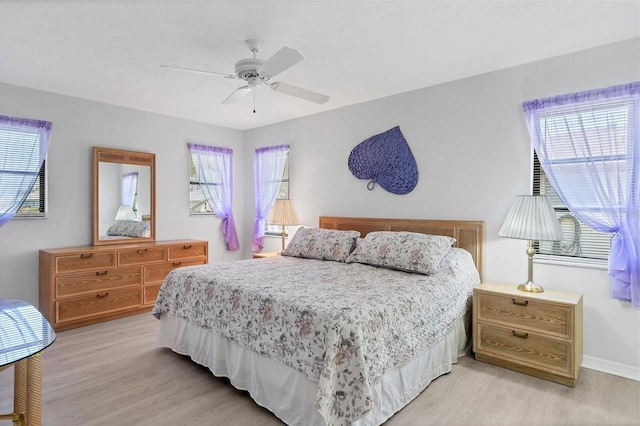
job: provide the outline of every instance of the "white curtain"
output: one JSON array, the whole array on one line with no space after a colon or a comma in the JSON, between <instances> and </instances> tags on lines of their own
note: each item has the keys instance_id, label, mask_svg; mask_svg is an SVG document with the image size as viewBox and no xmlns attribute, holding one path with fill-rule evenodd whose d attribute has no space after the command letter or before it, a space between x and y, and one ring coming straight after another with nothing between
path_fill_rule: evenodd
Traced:
<instances>
[{"instance_id":1,"label":"white curtain","mask_svg":"<svg viewBox=\"0 0 640 426\"><path fill-rule=\"evenodd\" d=\"M228 251L236 251L240 248L232 210L233 200L233 151L229 148L224 148L188 143L191 157L198 174L200 184L207 201L213 209L216 216L222 219L222 231Z\"/></svg>"},{"instance_id":2,"label":"white curtain","mask_svg":"<svg viewBox=\"0 0 640 426\"><path fill-rule=\"evenodd\" d=\"M289 149L289 145L279 145L267 147L259 148L255 150L254 166L254 184L256 211L252 242L252 248L253 252L260 252L263 247L263 238L266 221L277 197L282 180L287 157Z\"/></svg>"},{"instance_id":3,"label":"white curtain","mask_svg":"<svg viewBox=\"0 0 640 426\"><path fill-rule=\"evenodd\" d=\"M135 201L135 197L137 192L138 172L130 172L122 175L121 190L121 206L127 206L133 210L135 209L134 203Z\"/></svg>"}]
</instances>

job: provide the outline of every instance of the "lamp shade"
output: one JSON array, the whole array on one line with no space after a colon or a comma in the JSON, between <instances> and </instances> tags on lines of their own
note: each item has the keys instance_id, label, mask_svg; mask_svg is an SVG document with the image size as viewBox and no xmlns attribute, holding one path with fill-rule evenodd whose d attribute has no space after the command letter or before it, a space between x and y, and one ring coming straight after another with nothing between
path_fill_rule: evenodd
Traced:
<instances>
[{"instance_id":1,"label":"lamp shade","mask_svg":"<svg viewBox=\"0 0 640 426\"><path fill-rule=\"evenodd\" d=\"M553 207L549 198L545 196L536 196L522 195L516 197L500 229L498 234L503 237L530 240L545 240L556 241L564 239L561 227Z\"/></svg>"},{"instance_id":2,"label":"lamp shade","mask_svg":"<svg viewBox=\"0 0 640 426\"><path fill-rule=\"evenodd\" d=\"M126 205L121 205L118 209L115 219L116 220L135 220L136 216L130 206Z\"/></svg>"},{"instance_id":3,"label":"lamp shade","mask_svg":"<svg viewBox=\"0 0 640 426\"><path fill-rule=\"evenodd\" d=\"M268 223L280 225L295 225L299 223L296 215L291 203L291 200L287 199L276 199L274 206L271 211L269 216L267 220Z\"/></svg>"}]
</instances>

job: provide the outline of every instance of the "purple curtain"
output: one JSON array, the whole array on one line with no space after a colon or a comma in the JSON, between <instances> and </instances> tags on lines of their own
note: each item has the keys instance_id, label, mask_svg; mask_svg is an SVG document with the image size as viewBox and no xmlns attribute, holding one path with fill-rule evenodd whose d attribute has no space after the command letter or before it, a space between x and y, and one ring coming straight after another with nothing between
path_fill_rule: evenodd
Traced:
<instances>
[{"instance_id":1,"label":"purple curtain","mask_svg":"<svg viewBox=\"0 0 640 426\"><path fill-rule=\"evenodd\" d=\"M262 250L263 246L263 238L266 221L277 197L283 176L287 156L289 149L289 145L278 145L267 147L259 148L255 150L254 166L254 184L256 211L252 242L252 248L253 252L258 252Z\"/></svg>"},{"instance_id":2,"label":"purple curtain","mask_svg":"<svg viewBox=\"0 0 640 426\"><path fill-rule=\"evenodd\" d=\"M0 226L10 221L18 210L30 192L37 178L47 152L52 126L52 122L4 116L0 116Z\"/></svg>"},{"instance_id":3,"label":"purple curtain","mask_svg":"<svg viewBox=\"0 0 640 426\"><path fill-rule=\"evenodd\" d=\"M525 102L523 106L532 143L545 173L561 199L573 214L594 230L613 234L609 257L609 272L613 298L631 301L633 306L640 306L640 88L640 81L629 84Z\"/></svg>"},{"instance_id":4,"label":"purple curtain","mask_svg":"<svg viewBox=\"0 0 640 426\"><path fill-rule=\"evenodd\" d=\"M228 251L235 251L240 249L232 210L233 198L233 153L232 149L187 143L194 164L198 172L200 184L207 201L211 206L216 216L222 219L222 231Z\"/></svg>"}]
</instances>

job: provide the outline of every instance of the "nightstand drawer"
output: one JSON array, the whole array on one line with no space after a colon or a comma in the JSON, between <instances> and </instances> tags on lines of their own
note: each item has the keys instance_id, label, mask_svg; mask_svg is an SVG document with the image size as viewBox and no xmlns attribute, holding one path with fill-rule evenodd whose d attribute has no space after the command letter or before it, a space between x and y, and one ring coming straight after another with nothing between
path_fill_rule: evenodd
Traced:
<instances>
[{"instance_id":1,"label":"nightstand drawer","mask_svg":"<svg viewBox=\"0 0 640 426\"><path fill-rule=\"evenodd\" d=\"M478 324L477 346L476 351L510 361L540 367L569 375L573 373L571 367L572 354L570 341L558 339L528 331L523 331L516 328L508 328L485 324Z\"/></svg>"},{"instance_id":2,"label":"nightstand drawer","mask_svg":"<svg viewBox=\"0 0 640 426\"><path fill-rule=\"evenodd\" d=\"M478 293L476 301L477 317L478 321L490 322L511 327L519 327L543 333L551 333L560 337L570 338L573 328L571 307L557 305L546 302L541 302L526 296L506 296L484 293Z\"/></svg>"}]
</instances>

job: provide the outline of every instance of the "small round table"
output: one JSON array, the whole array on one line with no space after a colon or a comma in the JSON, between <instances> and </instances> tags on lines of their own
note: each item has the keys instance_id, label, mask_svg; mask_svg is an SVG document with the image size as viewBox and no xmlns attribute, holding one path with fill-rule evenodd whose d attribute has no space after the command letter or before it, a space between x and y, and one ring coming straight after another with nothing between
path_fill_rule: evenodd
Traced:
<instances>
[{"instance_id":1,"label":"small round table","mask_svg":"<svg viewBox=\"0 0 640 426\"><path fill-rule=\"evenodd\" d=\"M0 299L0 371L12 365L14 366L14 412L9 414L0 414L0 420L12 420L14 425L41 425L41 405L42 397L41 374L41 352L54 342L56 335L46 318L34 307L25 301L16 299Z\"/></svg>"}]
</instances>

